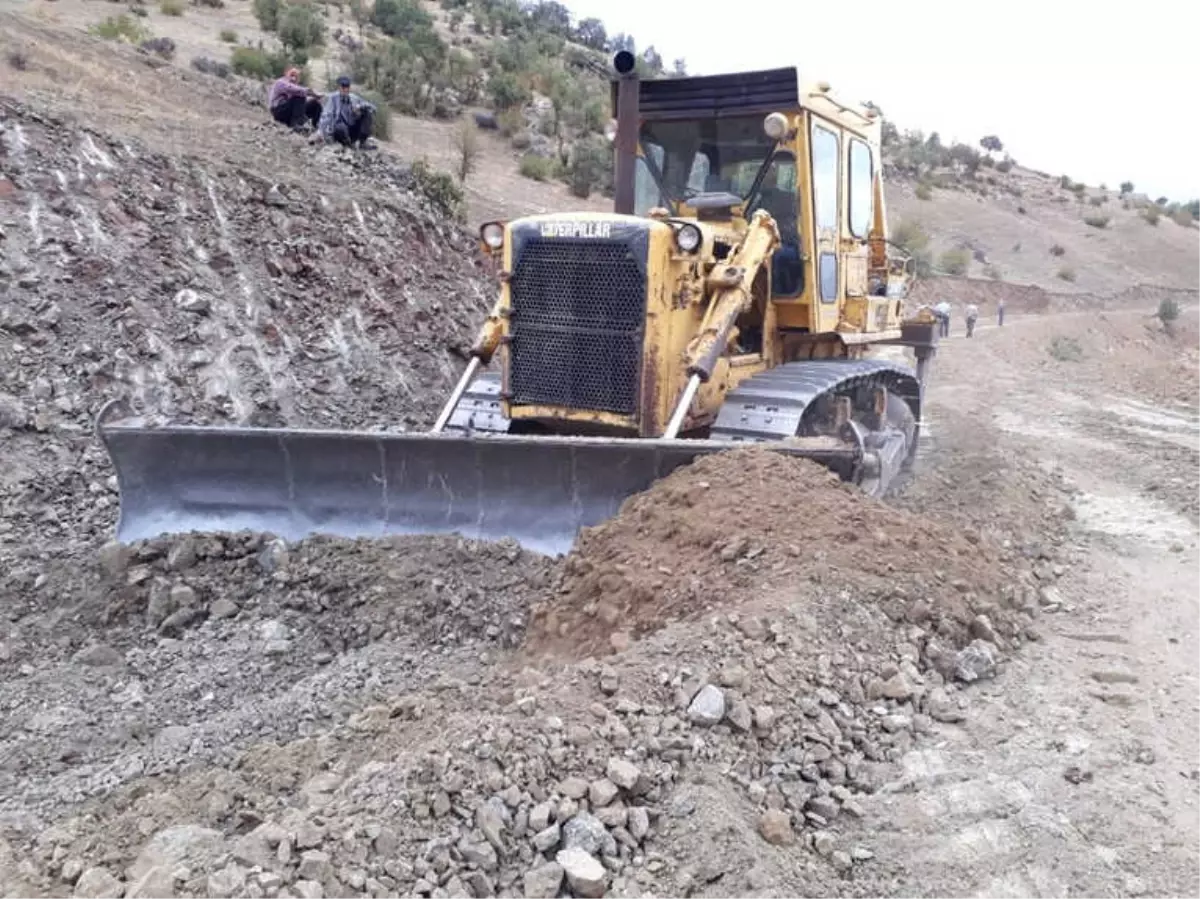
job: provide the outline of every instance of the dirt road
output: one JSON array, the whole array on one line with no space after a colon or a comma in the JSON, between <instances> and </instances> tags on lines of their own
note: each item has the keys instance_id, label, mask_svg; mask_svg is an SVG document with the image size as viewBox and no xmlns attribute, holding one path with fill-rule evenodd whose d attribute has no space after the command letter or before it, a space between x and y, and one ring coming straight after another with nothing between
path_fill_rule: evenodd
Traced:
<instances>
[{"instance_id":1,"label":"dirt road","mask_svg":"<svg viewBox=\"0 0 1200 899\"><path fill-rule=\"evenodd\" d=\"M1058 364L1046 356L1056 328L1082 333L1095 324L1094 314L1010 318L1003 329L985 323L969 341L959 332L943 345L933 377L925 467L943 464L962 472L975 440L989 432L1026 465L1058 469L1074 491L1074 524L1064 536L1073 560L1061 578L1041 590L1043 640L1019 652L999 678L973 692L970 712L962 725L938 725L932 745L905 756L901 778L871 806L867 826L877 829L876 852L908 861L894 871L897 894L1020 896L1079 895L1197 895L1197 849L1200 748L1197 739L1198 686L1197 523L1194 506L1200 433L1196 405L1149 402L1103 375L1109 357ZM1103 316L1106 329L1141 341L1146 325L1145 309ZM948 483L946 489L972 497L985 496L987 475L968 483ZM1162 363L1153 350L1144 353L1146 366ZM1184 389L1195 395L1194 367Z\"/></svg>"}]
</instances>

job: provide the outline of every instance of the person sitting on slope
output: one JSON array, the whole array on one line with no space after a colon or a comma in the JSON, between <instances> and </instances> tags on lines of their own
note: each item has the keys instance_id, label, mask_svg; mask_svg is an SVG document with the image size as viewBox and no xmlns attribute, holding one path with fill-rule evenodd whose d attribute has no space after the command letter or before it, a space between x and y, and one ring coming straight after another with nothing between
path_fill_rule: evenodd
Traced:
<instances>
[{"instance_id":1,"label":"person sitting on slope","mask_svg":"<svg viewBox=\"0 0 1200 899\"><path fill-rule=\"evenodd\" d=\"M268 102L271 113L275 120L290 127L294 131L303 130L306 120L315 130L321 114L320 96L304 85L299 83L300 71L297 67L289 67L282 76L273 83L270 89Z\"/></svg>"},{"instance_id":2,"label":"person sitting on slope","mask_svg":"<svg viewBox=\"0 0 1200 899\"><path fill-rule=\"evenodd\" d=\"M338 91L327 97L313 140L335 141L345 146L365 147L372 131L375 106L351 91L349 77L343 75L337 79Z\"/></svg>"}]
</instances>

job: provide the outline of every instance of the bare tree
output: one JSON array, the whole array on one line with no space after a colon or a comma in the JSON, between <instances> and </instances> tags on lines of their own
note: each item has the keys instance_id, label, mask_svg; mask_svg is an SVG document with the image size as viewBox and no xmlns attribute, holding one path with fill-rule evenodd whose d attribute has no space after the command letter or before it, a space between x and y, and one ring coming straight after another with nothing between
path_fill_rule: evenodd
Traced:
<instances>
[{"instance_id":1,"label":"bare tree","mask_svg":"<svg viewBox=\"0 0 1200 899\"><path fill-rule=\"evenodd\" d=\"M464 184L470 174L476 170L477 163L481 150L477 131L469 120L463 118L455 131L452 140L456 156L457 172L460 182Z\"/></svg>"}]
</instances>

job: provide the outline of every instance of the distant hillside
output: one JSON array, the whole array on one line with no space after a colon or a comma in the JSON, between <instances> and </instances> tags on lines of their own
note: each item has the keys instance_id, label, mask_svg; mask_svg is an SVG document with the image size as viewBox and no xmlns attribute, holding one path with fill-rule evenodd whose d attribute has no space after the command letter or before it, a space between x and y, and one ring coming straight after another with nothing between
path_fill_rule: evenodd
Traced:
<instances>
[{"instance_id":1,"label":"distant hillside","mask_svg":"<svg viewBox=\"0 0 1200 899\"><path fill-rule=\"evenodd\" d=\"M1200 202L1180 203L1161 198L1154 202L1135 192L1135 185L1090 187L1065 175L1055 176L1024 168L1003 153L1003 142L993 134L981 139L979 148L960 144L943 146L935 135L884 129L888 211L894 238L914 252L923 271L1039 284L1052 290L1108 293L1137 282L1169 287L1192 287L1197 284Z\"/></svg>"}]
</instances>

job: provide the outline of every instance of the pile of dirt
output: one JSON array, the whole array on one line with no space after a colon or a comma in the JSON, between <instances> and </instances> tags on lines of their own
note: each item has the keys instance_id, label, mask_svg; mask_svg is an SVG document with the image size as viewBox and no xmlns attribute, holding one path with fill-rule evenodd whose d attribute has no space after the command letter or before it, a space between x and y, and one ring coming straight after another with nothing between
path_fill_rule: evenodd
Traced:
<instances>
[{"instance_id":1,"label":"pile of dirt","mask_svg":"<svg viewBox=\"0 0 1200 899\"><path fill-rule=\"evenodd\" d=\"M972 684L995 677L1007 653L1033 635L1038 603L1029 566L963 527L957 533L860 496L814 464L748 448L701 460L628 503L618 518L589 532L573 555L552 561L509 546L444 538L284 543L258 534L215 535L109 546L77 571L43 559L20 575L30 604L17 606L0 658L3 773L0 780L0 859L13 861L5 891L41 895L560 895L759 893L765 884L799 895L878 891L906 860L875 858L867 826L873 804L898 787L892 766L937 727L963 720ZM612 598L641 636L605 658L558 662L530 651L548 634L544 623L527 646L512 652L532 602L563 603L573 627L553 632L584 656L608 631L580 606ZM709 586L707 612L647 580L670 565ZM624 565L616 585L589 580L582 562Z\"/></svg>"},{"instance_id":2,"label":"pile of dirt","mask_svg":"<svg viewBox=\"0 0 1200 899\"><path fill-rule=\"evenodd\" d=\"M972 529L958 530L870 499L819 464L754 447L706 456L675 472L623 504L617 517L586 531L566 559L563 592L535 608L526 647L533 652L601 653L621 647L672 620L698 619L716 607L732 608L758 595L764 584L850 586L884 605L896 618L926 622L956 643L961 643L975 614L992 614L995 626L1012 635L1018 628L1004 607L1017 599L1003 587L1008 579L999 549Z\"/></svg>"},{"instance_id":3,"label":"pile of dirt","mask_svg":"<svg viewBox=\"0 0 1200 899\"><path fill-rule=\"evenodd\" d=\"M8 228L3 275L7 283L0 321L8 364L3 390L25 405L24 424L45 431L61 420L77 420L99 397L122 396L153 417L182 421L397 427L419 423L449 381L488 304L473 241L463 230L436 220L409 172L377 154L305 148L296 165L322 174L305 188L273 181L260 173L198 159L152 153L133 142L75 129L6 101L0 105L0 132L8 149L0 199ZM262 127L256 139L275 142L289 136Z\"/></svg>"},{"instance_id":4,"label":"pile of dirt","mask_svg":"<svg viewBox=\"0 0 1200 899\"><path fill-rule=\"evenodd\" d=\"M245 614L282 618L292 627L302 618L319 652L339 653L378 639L412 638L429 648L478 640L512 647L524 629L524 609L550 582L554 560L522 550L513 540L488 543L453 537L401 537L349 540L321 536L290 544L269 535L244 533L179 535L126 544L112 542L77 566L48 565L14 572L25 594L8 607L14 615L31 615L52 607L67 611L82 633L105 630L124 644L139 642L145 634L176 636L210 618L223 619ZM10 652L9 664L22 662L21 654ZM64 651L81 648L64 640Z\"/></svg>"},{"instance_id":5,"label":"pile of dirt","mask_svg":"<svg viewBox=\"0 0 1200 899\"><path fill-rule=\"evenodd\" d=\"M487 664L465 655L445 655L434 671L418 667L383 696L371 688L357 705L341 699L352 673L395 668L382 641L285 686L263 682L243 712L204 710L213 700L200 696L195 717L157 718L106 769L78 764L79 745L58 751L60 772L25 778L21 813L29 817L46 786L98 794L72 812L6 832L14 872L11 889L37 894L322 896L326 895L723 895L783 891L793 895L876 894L906 859L876 859L866 819L888 791L902 788L891 767L937 725L963 720L970 684L995 677L1004 652L1017 641L981 628L969 645L953 650L927 623L894 622L880 604L842 584L788 586L762 582L759 600L697 622L674 622L603 662ZM181 645L92 660L93 700L130 694L130 666L142 677L192 647L192 663L217 642L202 630L188 633ZM263 723L263 742L231 757L209 746L247 718ZM277 623L231 649L264 651L293 637ZM66 696L57 697L28 720L43 730L68 717ZM289 710L301 718L301 737L290 737L281 715ZM942 670L923 661L941 644Z\"/></svg>"}]
</instances>

